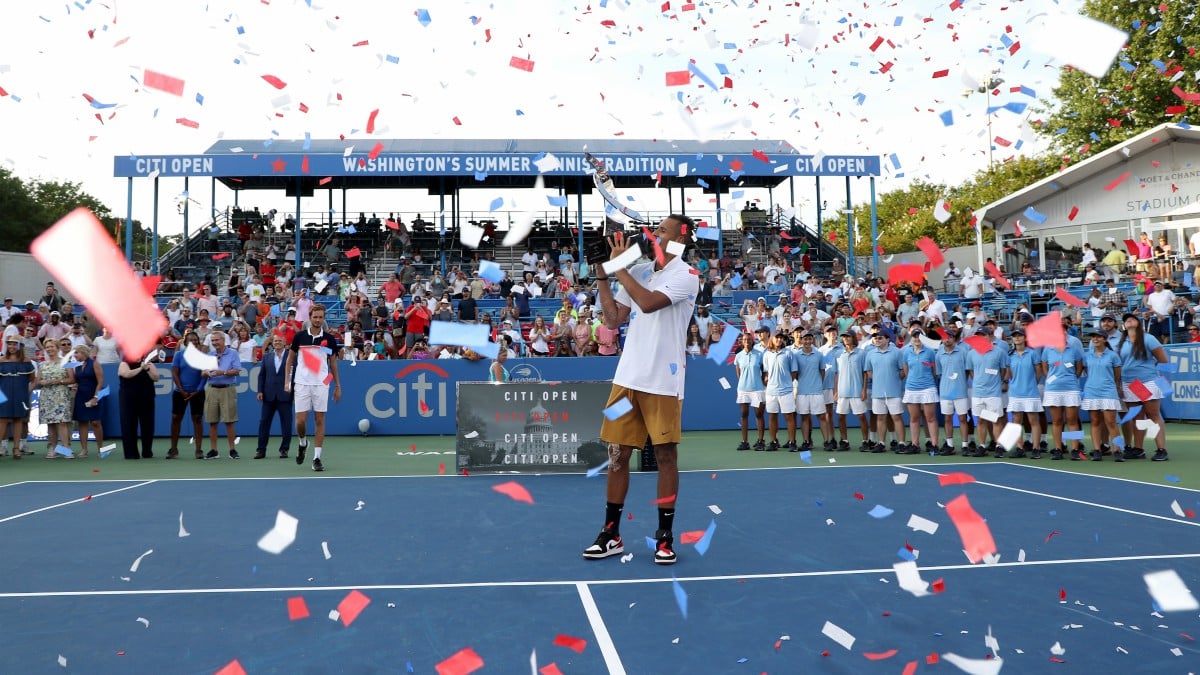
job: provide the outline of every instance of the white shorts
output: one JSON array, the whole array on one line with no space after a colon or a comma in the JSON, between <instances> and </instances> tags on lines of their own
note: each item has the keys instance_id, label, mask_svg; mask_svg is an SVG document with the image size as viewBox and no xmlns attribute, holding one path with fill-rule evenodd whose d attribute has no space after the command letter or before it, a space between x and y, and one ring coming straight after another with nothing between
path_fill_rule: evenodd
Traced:
<instances>
[{"instance_id":1,"label":"white shorts","mask_svg":"<svg viewBox=\"0 0 1200 675\"><path fill-rule=\"evenodd\" d=\"M966 415L969 409L969 399L965 398L957 399L940 399L940 408L941 414L948 416L957 413L960 417Z\"/></svg>"},{"instance_id":2,"label":"white shorts","mask_svg":"<svg viewBox=\"0 0 1200 675\"><path fill-rule=\"evenodd\" d=\"M978 420L988 421L982 417L982 413L985 409L999 414L1003 417L1004 408L1003 399L998 396L994 397L972 397L971 402L971 413Z\"/></svg>"},{"instance_id":3,"label":"white shorts","mask_svg":"<svg viewBox=\"0 0 1200 675\"><path fill-rule=\"evenodd\" d=\"M1063 392L1059 391L1048 391L1043 394L1043 405L1046 407L1080 407L1080 392L1074 391Z\"/></svg>"},{"instance_id":4,"label":"white shorts","mask_svg":"<svg viewBox=\"0 0 1200 675\"><path fill-rule=\"evenodd\" d=\"M791 414L795 412L795 398L792 394L777 395L767 394L765 397L765 411L768 413L776 413Z\"/></svg>"},{"instance_id":5,"label":"white shorts","mask_svg":"<svg viewBox=\"0 0 1200 675\"><path fill-rule=\"evenodd\" d=\"M1123 411L1124 407L1121 401L1116 398L1088 398L1084 397L1080 409L1090 411Z\"/></svg>"},{"instance_id":6,"label":"white shorts","mask_svg":"<svg viewBox=\"0 0 1200 675\"><path fill-rule=\"evenodd\" d=\"M836 410L837 414L842 415L852 414L857 415L862 415L866 413L867 407L867 402L857 397L852 398L838 398L836 405Z\"/></svg>"},{"instance_id":7,"label":"white shorts","mask_svg":"<svg viewBox=\"0 0 1200 675\"><path fill-rule=\"evenodd\" d=\"M939 402L939 396L936 388L929 388L921 390L906 390L903 395L902 401L906 404L931 404Z\"/></svg>"},{"instance_id":8,"label":"white shorts","mask_svg":"<svg viewBox=\"0 0 1200 675\"><path fill-rule=\"evenodd\" d=\"M1043 411L1043 406L1041 400L1036 397L1018 397L1016 398L1010 398L1006 409L1010 412L1033 413L1039 413Z\"/></svg>"},{"instance_id":9,"label":"white shorts","mask_svg":"<svg viewBox=\"0 0 1200 675\"><path fill-rule=\"evenodd\" d=\"M824 389L822 393L823 399L825 405L833 405L836 403L836 399L834 397L832 389Z\"/></svg>"},{"instance_id":10,"label":"white shorts","mask_svg":"<svg viewBox=\"0 0 1200 675\"><path fill-rule=\"evenodd\" d=\"M1148 382L1142 382L1151 395L1149 400L1157 400L1163 398L1163 393L1155 380ZM1135 394L1130 392L1128 384L1122 382L1122 400L1126 402L1139 403L1144 402Z\"/></svg>"},{"instance_id":11,"label":"white shorts","mask_svg":"<svg viewBox=\"0 0 1200 675\"><path fill-rule=\"evenodd\" d=\"M764 403L764 391L748 391L738 390L736 402L739 404L750 404L750 406L756 408Z\"/></svg>"},{"instance_id":12,"label":"white shorts","mask_svg":"<svg viewBox=\"0 0 1200 675\"><path fill-rule=\"evenodd\" d=\"M815 415L824 414L826 410L825 406L824 393L818 394L795 394L796 410L797 414L804 415Z\"/></svg>"},{"instance_id":13,"label":"white shorts","mask_svg":"<svg viewBox=\"0 0 1200 675\"><path fill-rule=\"evenodd\" d=\"M306 412L310 410L323 413L327 411L329 394L329 385L315 385L295 384L294 389L294 409L296 413Z\"/></svg>"},{"instance_id":14,"label":"white shorts","mask_svg":"<svg viewBox=\"0 0 1200 675\"><path fill-rule=\"evenodd\" d=\"M888 398L872 398L872 413L876 415L882 415L886 414L895 415L901 415L903 411L904 407L901 397L890 397Z\"/></svg>"}]
</instances>

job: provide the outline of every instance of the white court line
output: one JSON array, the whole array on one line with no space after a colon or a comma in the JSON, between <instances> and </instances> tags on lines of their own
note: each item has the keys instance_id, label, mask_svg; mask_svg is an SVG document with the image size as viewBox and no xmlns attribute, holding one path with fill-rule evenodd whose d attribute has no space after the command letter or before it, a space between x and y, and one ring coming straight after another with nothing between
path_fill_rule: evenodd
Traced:
<instances>
[{"instance_id":1,"label":"white court line","mask_svg":"<svg viewBox=\"0 0 1200 675\"><path fill-rule=\"evenodd\" d=\"M599 580L568 580L473 582L408 584L221 588L99 590L23 592L0 593L0 599L19 598L118 596L235 594L240 593L290 593L361 590L441 590L489 588L557 587L587 585L607 586L612 585L669 583L674 582L733 581L867 575L894 575L895 571L892 567L862 569L780 573L767 573L656 578ZM961 564L919 567L923 571L984 570L1018 567L1034 567L1059 565L1200 559L1200 553L1147 555L1013 562L986 564Z\"/></svg>"},{"instance_id":2,"label":"white court line","mask_svg":"<svg viewBox=\"0 0 1200 675\"><path fill-rule=\"evenodd\" d=\"M583 583L575 583L585 611L610 675L625 675L626 672L607 628L587 584Z\"/></svg>"},{"instance_id":3,"label":"white court line","mask_svg":"<svg viewBox=\"0 0 1200 675\"><path fill-rule=\"evenodd\" d=\"M11 487L13 487L27 483L29 481L20 481L18 482L0 485L0 489Z\"/></svg>"},{"instance_id":4,"label":"white court line","mask_svg":"<svg viewBox=\"0 0 1200 675\"><path fill-rule=\"evenodd\" d=\"M156 482L155 480L150 480L141 483L120 488L52 505L29 511L0 519L0 523L6 522L30 515L65 506L116 493L150 484Z\"/></svg>"},{"instance_id":5,"label":"white court line","mask_svg":"<svg viewBox=\"0 0 1200 675\"><path fill-rule=\"evenodd\" d=\"M1026 464L1007 464L1009 466L1067 474L1077 476L1091 477L1131 483L1138 485L1195 492L1200 492L1200 489L1189 488L1176 485L1155 483L1151 482L1116 476L1110 476L1086 473L1082 473L1051 467L1053 466L1041 466Z\"/></svg>"},{"instance_id":6,"label":"white court line","mask_svg":"<svg viewBox=\"0 0 1200 675\"><path fill-rule=\"evenodd\" d=\"M1037 496L1084 505L1134 515L1141 516L1194 527L1200 527L1200 522L1196 522L1169 517L1093 502L1071 498L989 482L976 480L975 484L988 486L1030 495ZM914 467L908 467L914 471L939 476L943 474Z\"/></svg>"}]
</instances>

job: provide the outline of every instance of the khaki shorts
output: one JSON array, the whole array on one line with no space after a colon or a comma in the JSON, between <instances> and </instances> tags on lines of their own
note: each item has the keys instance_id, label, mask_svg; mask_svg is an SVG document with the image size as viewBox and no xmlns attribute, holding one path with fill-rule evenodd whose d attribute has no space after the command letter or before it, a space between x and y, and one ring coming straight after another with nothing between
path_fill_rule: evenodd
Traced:
<instances>
[{"instance_id":1,"label":"khaki shorts","mask_svg":"<svg viewBox=\"0 0 1200 675\"><path fill-rule=\"evenodd\" d=\"M623 398L628 399L633 406L629 412L615 420L603 419L600 434L602 440L609 443L640 448L644 446L649 436L652 445L679 443L681 439L681 401L677 396L654 394L633 390L613 384L606 408Z\"/></svg>"},{"instance_id":2,"label":"khaki shorts","mask_svg":"<svg viewBox=\"0 0 1200 675\"><path fill-rule=\"evenodd\" d=\"M238 421L236 386L232 385L220 388L209 385L205 389L204 416L207 422L211 424L220 423L234 423Z\"/></svg>"}]
</instances>

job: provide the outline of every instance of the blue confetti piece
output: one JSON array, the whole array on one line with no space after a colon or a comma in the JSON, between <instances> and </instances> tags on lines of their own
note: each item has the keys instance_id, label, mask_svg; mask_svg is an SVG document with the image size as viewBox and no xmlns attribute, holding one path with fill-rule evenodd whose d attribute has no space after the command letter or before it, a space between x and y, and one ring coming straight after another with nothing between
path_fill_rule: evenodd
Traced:
<instances>
[{"instance_id":1,"label":"blue confetti piece","mask_svg":"<svg viewBox=\"0 0 1200 675\"><path fill-rule=\"evenodd\" d=\"M1176 476L1167 474L1165 477L1165 481L1177 483L1182 481L1180 478Z\"/></svg>"},{"instance_id":2,"label":"blue confetti piece","mask_svg":"<svg viewBox=\"0 0 1200 675\"><path fill-rule=\"evenodd\" d=\"M1100 535L1097 533L1095 533L1094 536L1095 542L1098 544L1100 541Z\"/></svg>"},{"instance_id":3,"label":"blue confetti piece","mask_svg":"<svg viewBox=\"0 0 1200 675\"><path fill-rule=\"evenodd\" d=\"M894 510L878 504L870 510L868 514L874 518L879 519L885 518L893 514Z\"/></svg>"},{"instance_id":4,"label":"blue confetti piece","mask_svg":"<svg viewBox=\"0 0 1200 675\"><path fill-rule=\"evenodd\" d=\"M736 663L740 664L748 662L749 659L745 657L740 657L742 658L737 659Z\"/></svg>"},{"instance_id":5,"label":"blue confetti piece","mask_svg":"<svg viewBox=\"0 0 1200 675\"><path fill-rule=\"evenodd\" d=\"M862 92L856 94L852 97L860 106L865 103L866 95Z\"/></svg>"},{"instance_id":6,"label":"blue confetti piece","mask_svg":"<svg viewBox=\"0 0 1200 675\"><path fill-rule=\"evenodd\" d=\"M670 363L669 366L672 375L673 375L677 374L678 366L676 363Z\"/></svg>"},{"instance_id":7,"label":"blue confetti piece","mask_svg":"<svg viewBox=\"0 0 1200 675\"><path fill-rule=\"evenodd\" d=\"M689 71L709 87L714 90L720 89L713 80L712 80L696 66L696 64L689 61L688 66Z\"/></svg>"},{"instance_id":8,"label":"blue confetti piece","mask_svg":"<svg viewBox=\"0 0 1200 675\"><path fill-rule=\"evenodd\" d=\"M302 149L306 151L310 149L312 144L311 137L311 132L305 132L304 137L304 141L302 145Z\"/></svg>"},{"instance_id":9,"label":"blue confetti piece","mask_svg":"<svg viewBox=\"0 0 1200 675\"><path fill-rule=\"evenodd\" d=\"M116 107L117 104L106 104L94 99L90 101L90 106L95 109L106 109Z\"/></svg>"},{"instance_id":10,"label":"blue confetti piece","mask_svg":"<svg viewBox=\"0 0 1200 675\"><path fill-rule=\"evenodd\" d=\"M953 114L951 110L943 111L939 116L944 126L950 126L954 124Z\"/></svg>"},{"instance_id":11,"label":"blue confetti piece","mask_svg":"<svg viewBox=\"0 0 1200 675\"><path fill-rule=\"evenodd\" d=\"M894 27L897 27L902 25L903 21L903 17L901 16L897 16L894 21Z\"/></svg>"},{"instance_id":12,"label":"blue confetti piece","mask_svg":"<svg viewBox=\"0 0 1200 675\"><path fill-rule=\"evenodd\" d=\"M710 348L707 357L719 365L723 365L726 359L741 335L741 331L731 325L726 324L720 340Z\"/></svg>"},{"instance_id":13,"label":"blue confetti piece","mask_svg":"<svg viewBox=\"0 0 1200 675\"><path fill-rule=\"evenodd\" d=\"M413 666L410 661L406 661L406 671L409 673L415 673L414 667Z\"/></svg>"},{"instance_id":14,"label":"blue confetti piece","mask_svg":"<svg viewBox=\"0 0 1200 675\"><path fill-rule=\"evenodd\" d=\"M1166 373L1170 374L1177 373L1179 369L1179 364L1176 362L1169 362L1167 363L1163 363L1157 364L1157 369L1159 372Z\"/></svg>"},{"instance_id":15,"label":"blue confetti piece","mask_svg":"<svg viewBox=\"0 0 1200 675\"><path fill-rule=\"evenodd\" d=\"M602 464L596 467L590 468L587 470L586 475L587 478L593 478L599 475L605 468L609 466L611 460L606 459Z\"/></svg>"},{"instance_id":16,"label":"blue confetti piece","mask_svg":"<svg viewBox=\"0 0 1200 675\"><path fill-rule=\"evenodd\" d=\"M1077 431L1062 431L1062 440L1084 440L1084 432L1081 430Z\"/></svg>"},{"instance_id":17,"label":"blue confetti piece","mask_svg":"<svg viewBox=\"0 0 1200 675\"><path fill-rule=\"evenodd\" d=\"M735 272L733 276L730 279L730 288L734 289L738 289L743 283L743 279L741 275Z\"/></svg>"},{"instance_id":18,"label":"blue confetti piece","mask_svg":"<svg viewBox=\"0 0 1200 675\"><path fill-rule=\"evenodd\" d=\"M1054 510L1052 510L1048 512L1050 516L1056 516L1057 512Z\"/></svg>"},{"instance_id":19,"label":"blue confetti piece","mask_svg":"<svg viewBox=\"0 0 1200 675\"><path fill-rule=\"evenodd\" d=\"M1142 406L1138 405L1130 409L1119 421L1120 424L1123 424L1135 418L1142 410Z\"/></svg>"},{"instance_id":20,"label":"blue confetti piece","mask_svg":"<svg viewBox=\"0 0 1200 675\"><path fill-rule=\"evenodd\" d=\"M486 172L475 172L474 176L475 180L481 182L486 180L490 175Z\"/></svg>"},{"instance_id":21,"label":"blue confetti piece","mask_svg":"<svg viewBox=\"0 0 1200 675\"><path fill-rule=\"evenodd\" d=\"M728 75L730 71L728 69L723 63L716 63L714 64L718 71L722 75Z\"/></svg>"},{"instance_id":22,"label":"blue confetti piece","mask_svg":"<svg viewBox=\"0 0 1200 675\"><path fill-rule=\"evenodd\" d=\"M428 9L417 9L417 20L423 27L427 27L431 23L431 19Z\"/></svg>"},{"instance_id":23,"label":"blue confetti piece","mask_svg":"<svg viewBox=\"0 0 1200 675\"><path fill-rule=\"evenodd\" d=\"M242 35L246 32L243 26L238 26L236 30L238 35Z\"/></svg>"},{"instance_id":24,"label":"blue confetti piece","mask_svg":"<svg viewBox=\"0 0 1200 675\"><path fill-rule=\"evenodd\" d=\"M905 547L901 547L897 552L897 556L907 561L914 561L917 559L914 553L910 551Z\"/></svg>"},{"instance_id":25,"label":"blue confetti piece","mask_svg":"<svg viewBox=\"0 0 1200 675\"><path fill-rule=\"evenodd\" d=\"M889 154L889 158L893 165L895 169L901 169L901 164L896 153Z\"/></svg>"},{"instance_id":26,"label":"blue confetti piece","mask_svg":"<svg viewBox=\"0 0 1200 675\"><path fill-rule=\"evenodd\" d=\"M811 465L812 463L812 452L807 450L800 453L800 459L804 462Z\"/></svg>"},{"instance_id":27,"label":"blue confetti piece","mask_svg":"<svg viewBox=\"0 0 1200 675\"><path fill-rule=\"evenodd\" d=\"M611 421L618 419L632 410L632 403L626 398L621 398L603 411L604 416Z\"/></svg>"},{"instance_id":28,"label":"blue confetti piece","mask_svg":"<svg viewBox=\"0 0 1200 675\"><path fill-rule=\"evenodd\" d=\"M568 207L568 201L566 195L555 195L551 196L547 196L548 203L552 206L563 208Z\"/></svg>"},{"instance_id":29,"label":"blue confetti piece","mask_svg":"<svg viewBox=\"0 0 1200 675\"><path fill-rule=\"evenodd\" d=\"M650 552L652 553L656 550L657 542L654 538L646 536L645 541Z\"/></svg>"},{"instance_id":30,"label":"blue confetti piece","mask_svg":"<svg viewBox=\"0 0 1200 675\"><path fill-rule=\"evenodd\" d=\"M390 63L395 64L399 64L399 57L389 54L385 56L385 60Z\"/></svg>"},{"instance_id":31,"label":"blue confetti piece","mask_svg":"<svg viewBox=\"0 0 1200 675\"><path fill-rule=\"evenodd\" d=\"M1039 212L1031 206L1028 206L1023 213L1023 215L1030 220L1038 224L1042 224L1046 222L1047 216Z\"/></svg>"},{"instance_id":32,"label":"blue confetti piece","mask_svg":"<svg viewBox=\"0 0 1200 675\"><path fill-rule=\"evenodd\" d=\"M504 279L505 274L502 268L496 263L492 261L484 259L479 262L479 266L478 273L480 277L495 284L499 283Z\"/></svg>"},{"instance_id":33,"label":"blue confetti piece","mask_svg":"<svg viewBox=\"0 0 1200 675\"><path fill-rule=\"evenodd\" d=\"M673 589L676 602L685 620L687 619L687 614L688 598L687 594L677 580L673 578Z\"/></svg>"},{"instance_id":34,"label":"blue confetti piece","mask_svg":"<svg viewBox=\"0 0 1200 675\"><path fill-rule=\"evenodd\" d=\"M490 204L489 209L490 212L493 212L502 207L504 203L504 199L500 197L496 197Z\"/></svg>"},{"instance_id":35,"label":"blue confetti piece","mask_svg":"<svg viewBox=\"0 0 1200 675\"><path fill-rule=\"evenodd\" d=\"M744 190L737 190L731 192L731 198L735 200L743 199L744 194Z\"/></svg>"},{"instance_id":36,"label":"blue confetti piece","mask_svg":"<svg viewBox=\"0 0 1200 675\"><path fill-rule=\"evenodd\" d=\"M1016 101L1007 103L1003 107L1007 110L1017 115L1024 113L1029 104Z\"/></svg>"},{"instance_id":37,"label":"blue confetti piece","mask_svg":"<svg viewBox=\"0 0 1200 675\"><path fill-rule=\"evenodd\" d=\"M815 500L815 505L818 507L823 507L823 502L819 500Z\"/></svg>"},{"instance_id":38,"label":"blue confetti piece","mask_svg":"<svg viewBox=\"0 0 1200 675\"><path fill-rule=\"evenodd\" d=\"M1172 398L1173 392L1173 387L1170 382L1170 381L1165 378L1160 376L1155 381L1159 388L1163 393L1164 397L1168 398Z\"/></svg>"},{"instance_id":39,"label":"blue confetti piece","mask_svg":"<svg viewBox=\"0 0 1200 675\"><path fill-rule=\"evenodd\" d=\"M723 43L723 48L727 50L736 50L737 48L737 44L728 42L727 43Z\"/></svg>"},{"instance_id":40,"label":"blue confetti piece","mask_svg":"<svg viewBox=\"0 0 1200 675\"><path fill-rule=\"evenodd\" d=\"M1125 447L1125 441L1123 437L1118 436L1113 439L1113 444L1122 449Z\"/></svg>"},{"instance_id":41,"label":"blue confetti piece","mask_svg":"<svg viewBox=\"0 0 1200 675\"><path fill-rule=\"evenodd\" d=\"M4 395L2 391L0 391L0 404L2 404L6 402L8 398Z\"/></svg>"},{"instance_id":42,"label":"blue confetti piece","mask_svg":"<svg viewBox=\"0 0 1200 675\"><path fill-rule=\"evenodd\" d=\"M701 187L706 189L710 186L707 182L702 179L697 179L697 184Z\"/></svg>"},{"instance_id":43,"label":"blue confetti piece","mask_svg":"<svg viewBox=\"0 0 1200 675\"><path fill-rule=\"evenodd\" d=\"M515 114L517 116L524 116L525 113L521 110L520 109L516 109Z\"/></svg>"},{"instance_id":44,"label":"blue confetti piece","mask_svg":"<svg viewBox=\"0 0 1200 675\"><path fill-rule=\"evenodd\" d=\"M102 399L110 394L110 389L108 385L97 390L95 397L99 400Z\"/></svg>"},{"instance_id":45,"label":"blue confetti piece","mask_svg":"<svg viewBox=\"0 0 1200 675\"><path fill-rule=\"evenodd\" d=\"M706 554L711 544L711 542L717 526L715 519L712 519L702 538L695 544L695 550L702 556Z\"/></svg>"},{"instance_id":46,"label":"blue confetti piece","mask_svg":"<svg viewBox=\"0 0 1200 675\"><path fill-rule=\"evenodd\" d=\"M1003 45L1007 48L1012 46L1013 40L1005 34L1001 34L1000 39Z\"/></svg>"}]
</instances>

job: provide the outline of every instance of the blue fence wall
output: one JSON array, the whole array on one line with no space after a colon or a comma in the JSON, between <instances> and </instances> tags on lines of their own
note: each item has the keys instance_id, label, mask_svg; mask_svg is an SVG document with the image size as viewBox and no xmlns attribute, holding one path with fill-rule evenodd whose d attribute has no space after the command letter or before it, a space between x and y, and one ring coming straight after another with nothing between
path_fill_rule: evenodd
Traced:
<instances>
[{"instance_id":1,"label":"blue fence wall","mask_svg":"<svg viewBox=\"0 0 1200 675\"><path fill-rule=\"evenodd\" d=\"M455 433L456 381L486 381L488 362L444 361L399 361L340 363L343 391L341 403L331 404L327 422L329 435L357 435L359 419L371 420L371 434L396 435L434 435ZM739 418L734 389L725 389L720 383L721 378L736 387L734 366L697 358L688 360L682 422L685 430L714 430L737 429ZM550 358L509 360L508 367L514 379L537 378L548 381L607 381L613 378L617 359L592 356L588 358ZM1170 360L1179 370L1170 376L1172 397L1162 404L1165 418L1200 421L1200 344L1166 346ZM246 438L257 434L260 404L256 399L257 364L238 381L239 420L236 433ZM156 430L159 436L169 433L172 382L168 376L159 380L156 404ZM106 369L106 382L114 383L114 394L102 402L106 437L119 437L119 423L115 367ZM184 419L184 436L190 431L190 420Z\"/></svg>"}]
</instances>

